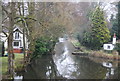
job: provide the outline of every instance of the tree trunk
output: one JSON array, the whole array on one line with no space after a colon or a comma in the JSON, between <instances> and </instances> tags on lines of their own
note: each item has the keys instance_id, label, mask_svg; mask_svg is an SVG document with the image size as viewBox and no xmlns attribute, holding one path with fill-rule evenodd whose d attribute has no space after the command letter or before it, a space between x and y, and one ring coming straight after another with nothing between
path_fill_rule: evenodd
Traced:
<instances>
[{"instance_id":1,"label":"tree trunk","mask_svg":"<svg viewBox=\"0 0 120 81\"><path fill-rule=\"evenodd\" d=\"M23 23L22 23L24 27L23 28L23 47L24 59L24 64L26 67L26 45L25 36L26 36L25 32L25 28L26 26L24 21L23 19ZM23 18L25 16L24 13L24 3L22 3L22 10L23 16L22 14Z\"/></svg>"},{"instance_id":2,"label":"tree trunk","mask_svg":"<svg viewBox=\"0 0 120 81\"><path fill-rule=\"evenodd\" d=\"M25 16L24 11L24 3L19 3L18 5L20 17L21 15L23 18L20 19L22 19L23 31L23 48L24 60L24 68L26 65L26 54L27 56L26 49L26 39L25 41L26 34L26 30L25 32L26 28L26 23L24 18ZM21 7L22 5L22 9Z\"/></svg>"},{"instance_id":3,"label":"tree trunk","mask_svg":"<svg viewBox=\"0 0 120 81\"><path fill-rule=\"evenodd\" d=\"M10 5L10 9L11 13L9 15L9 23L10 25L9 30L8 43L8 72L13 78L14 74L15 71L14 70L14 60L13 47L12 42L13 44L13 30L14 22L14 18L15 14L14 16L15 12L15 8L14 10L15 6L15 3L11 2Z\"/></svg>"},{"instance_id":4,"label":"tree trunk","mask_svg":"<svg viewBox=\"0 0 120 81\"><path fill-rule=\"evenodd\" d=\"M25 28L23 28L23 47L24 59L24 64L26 64L26 51L25 38Z\"/></svg>"},{"instance_id":5,"label":"tree trunk","mask_svg":"<svg viewBox=\"0 0 120 81\"><path fill-rule=\"evenodd\" d=\"M2 43L2 56L4 56L5 49L4 44L4 42L0 42Z\"/></svg>"},{"instance_id":6,"label":"tree trunk","mask_svg":"<svg viewBox=\"0 0 120 81\"><path fill-rule=\"evenodd\" d=\"M34 50L35 45L34 44L35 40L34 42L34 34L33 36L34 32L35 27L34 29L35 25L35 22L32 20L27 20L29 32L30 32L28 38L28 39L30 43L28 47L30 48L28 48L29 50L27 58L27 64L31 63L30 62L31 57ZM35 16L35 3L34 2L30 2L29 4L28 2L28 7L29 17L33 18L34 20Z\"/></svg>"},{"instance_id":7,"label":"tree trunk","mask_svg":"<svg viewBox=\"0 0 120 81\"><path fill-rule=\"evenodd\" d=\"M14 74L14 59L13 48L12 44L13 38L12 31L8 38L8 71L11 76L15 75Z\"/></svg>"}]
</instances>

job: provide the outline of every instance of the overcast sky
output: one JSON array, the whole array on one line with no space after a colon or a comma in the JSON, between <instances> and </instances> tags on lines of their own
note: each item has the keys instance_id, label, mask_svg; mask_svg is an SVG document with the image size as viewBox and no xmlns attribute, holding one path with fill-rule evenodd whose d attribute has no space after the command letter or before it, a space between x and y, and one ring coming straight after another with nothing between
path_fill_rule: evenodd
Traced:
<instances>
[{"instance_id":1,"label":"overcast sky","mask_svg":"<svg viewBox=\"0 0 120 81\"><path fill-rule=\"evenodd\" d=\"M75 3L82 2L101 2L102 1L103 2L104 1L103 5L102 3L102 8L103 6L105 11L106 11L108 21L110 18L112 13L114 16L118 13L116 12L118 12L116 7L114 7L116 6L110 3L115 2L116 2L120 1L120 0L2 0L2 1L6 2L6 3L10 1L11 3L11 1L22 2L22 1L27 2L29 1L30 3L30 1L35 2L35 1L40 2L56 2L54 1L59 2L77 2Z\"/></svg>"},{"instance_id":2,"label":"overcast sky","mask_svg":"<svg viewBox=\"0 0 120 81\"><path fill-rule=\"evenodd\" d=\"M13 1L18 2L24 2L22 1L27 2L35 2L33 1L42 2L99 2L97 1L106 2L116 2L120 1L120 0L1 0L3 1L7 1L5 2L11 1L9 2Z\"/></svg>"},{"instance_id":3,"label":"overcast sky","mask_svg":"<svg viewBox=\"0 0 120 81\"><path fill-rule=\"evenodd\" d=\"M114 19L115 17L118 12L118 11L117 7L113 4L110 3L112 2L106 2L108 3L104 2L102 5L103 8L107 15L107 17L108 21L111 17L111 13L112 14L114 15Z\"/></svg>"}]
</instances>

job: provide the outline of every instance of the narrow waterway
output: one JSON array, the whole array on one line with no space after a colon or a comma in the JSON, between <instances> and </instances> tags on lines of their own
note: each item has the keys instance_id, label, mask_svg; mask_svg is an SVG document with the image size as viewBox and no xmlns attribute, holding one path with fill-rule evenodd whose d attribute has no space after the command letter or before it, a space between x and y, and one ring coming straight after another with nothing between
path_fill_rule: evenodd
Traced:
<instances>
[{"instance_id":1,"label":"narrow waterway","mask_svg":"<svg viewBox=\"0 0 120 81\"><path fill-rule=\"evenodd\" d=\"M72 55L71 53L75 50L73 45L68 40L64 40L66 41L59 42L56 44L55 49L55 54L53 55L46 55L42 56L42 58L34 60L31 65L28 66L25 72L20 75L24 78L22 79L118 79L118 62L114 61L111 61L100 59L91 58L78 56Z\"/></svg>"}]
</instances>

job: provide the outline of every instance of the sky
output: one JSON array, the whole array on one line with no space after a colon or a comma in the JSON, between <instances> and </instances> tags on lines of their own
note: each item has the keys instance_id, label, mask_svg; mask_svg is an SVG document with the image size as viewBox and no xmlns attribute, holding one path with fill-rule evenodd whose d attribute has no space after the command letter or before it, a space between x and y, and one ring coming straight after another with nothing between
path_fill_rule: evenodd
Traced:
<instances>
[{"instance_id":1,"label":"sky","mask_svg":"<svg viewBox=\"0 0 120 81\"><path fill-rule=\"evenodd\" d=\"M11 3L11 1L20 2L24 1L25 2L29 2L27 1L32 2L30 1L35 2L35 1L38 2L56 2L54 1L59 2L77 2L75 3L82 2L102 2L100 1L104 2L103 1L105 2L102 4L102 8L103 6L105 11L106 11L108 22L110 19L112 13L114 16L115 17L118 11L117 10L115 7L116 6L110 3L115 2L116 2L120 1L120 0L2 0L3 1L7 3L10 1Z\"/></svg>"},{"instance_id":2,"label":"sky","mask_svg":"<svg viewBox=\"0 0 120 81\"><path fill-rule=\"evenodd\" d=\"M113 4L110 3L112 2L106 2L108 3L104 2L102 5L103 8L104 6L103 10L106 12L108 21L110 20L111 16L111 14L113 14L115 19L117 13L118 13L117 7Z\"/></svg>"},{"instance_id":3,"label":"sky","mask_svg":"<svg viewBox=\"0 0 120 81\"><path fill-rule=\"evenodd\" d=\"M9 2L13 1L18 2L24 2L22 1L27 2L35 2L33 1L40 2L99 2L97 1L106 2L115 2L113 1L117 2L120 1L120 0L1 0L4 1L8 1L6 2L11 1Z\"/></svg>"}]
</instances>

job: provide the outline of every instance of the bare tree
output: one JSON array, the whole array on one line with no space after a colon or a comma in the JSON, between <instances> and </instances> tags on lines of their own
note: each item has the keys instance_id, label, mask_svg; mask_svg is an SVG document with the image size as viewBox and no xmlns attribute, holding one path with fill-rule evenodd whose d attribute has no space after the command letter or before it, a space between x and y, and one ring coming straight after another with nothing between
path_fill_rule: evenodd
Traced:
<instances>
[{"instance_id":1,"label":"bare tree","mask_svg":"<svg viewBox=\"0 0 120 81\"><path fill-rule=\"evenodd\" d=\"M15 7L15 3L14 2L10 2L9 4L8 2L9 9L4 8L4 6L2 6L3 11L5 12L9 20L9 27L7 27L9 32L8 37L8 72L13 78L14 74L14 71L15 73L14 68L14 59L13 46L12 44L13 40L13 32L14 22L15 10L16 12Z\"/></svg>"}]
</instances>

